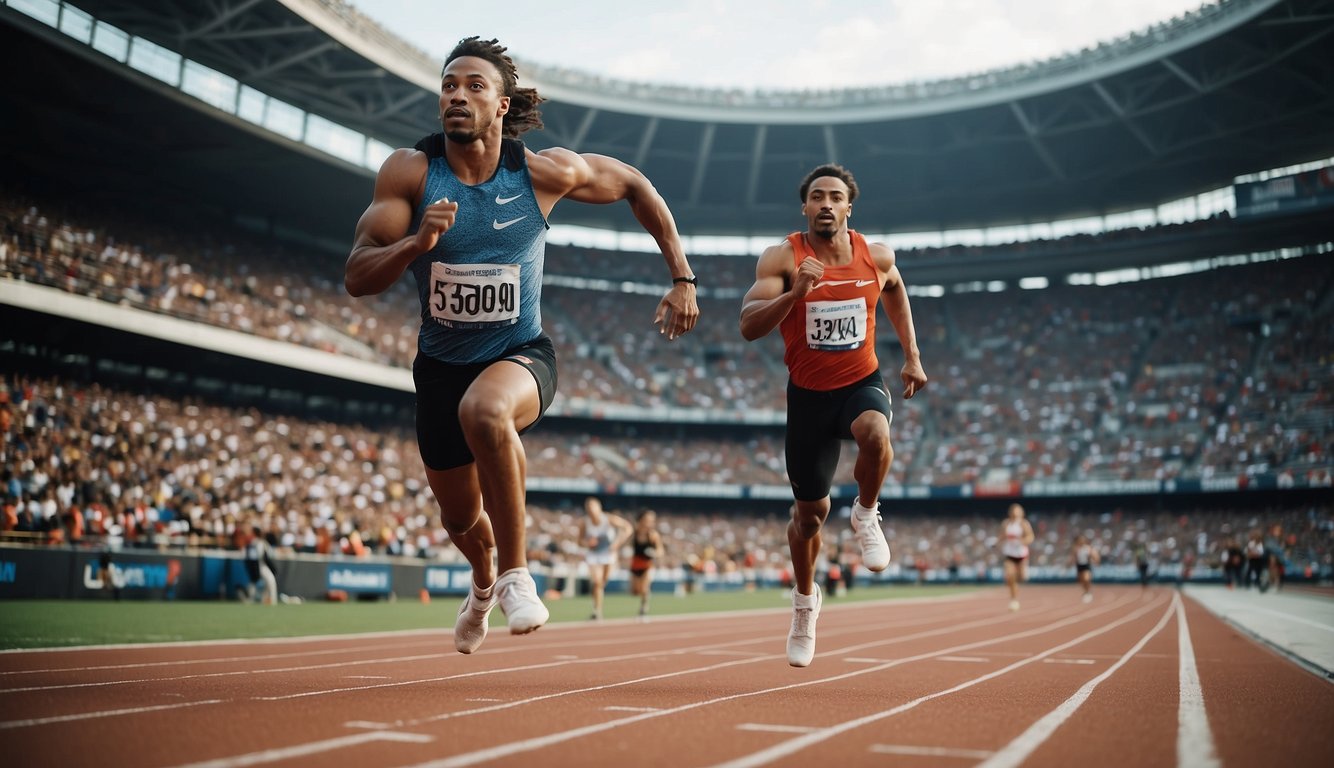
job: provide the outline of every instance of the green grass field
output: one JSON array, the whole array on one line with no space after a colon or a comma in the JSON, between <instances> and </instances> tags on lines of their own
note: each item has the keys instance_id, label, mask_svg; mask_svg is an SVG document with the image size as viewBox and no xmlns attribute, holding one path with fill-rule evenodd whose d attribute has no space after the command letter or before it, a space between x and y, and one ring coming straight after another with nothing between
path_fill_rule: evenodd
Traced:
<instances>
[{"instance_id":1,"label":"green grass field","mask_svg":"<svg viewBox=\"0 0 1334 768\"><path fill-rule=\"evenodd\" d=\"M452 626L460 598L434 598L428 605L416 600L336 603L314 602L268 606L230 602L179 601L172 602L92 600L88 601L17 600L0 601L0 649L302 636L421 629L444 629ZM754 592L708 592L681 597L653 595L651 615L786 608L789 604L786 590L767 589ZM826 605L872 600L935 597L966 592L970 587L862 587L836 598L826 598ZM591 611L591 598L578 597L546 601L554 622L587 621ZM605 619L632 618L637 614L638 601L625 594L608 594L603 614ZM503 615L498 611L492 615L492 627L504 625Z\"/></svg>"}]
</instances>

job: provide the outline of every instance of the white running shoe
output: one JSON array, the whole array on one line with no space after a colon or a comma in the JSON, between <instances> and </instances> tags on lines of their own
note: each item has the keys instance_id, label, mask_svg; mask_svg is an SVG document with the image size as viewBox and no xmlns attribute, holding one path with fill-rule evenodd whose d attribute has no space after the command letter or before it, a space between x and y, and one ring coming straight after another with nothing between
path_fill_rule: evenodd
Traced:
<instances>
[{"instance_id":1,"label":"white running shoe","mask_svg":"<svg viewBox=\"0 0 1334 768\"><path fill-rule=\"evenodd\" d=\"M511 634L526 634L540 628L549 618L549 612L538 596L535 583L528 568L513 568L502 574L496 582L495 589L501 608L506 617Z\"/></svg>"},{"instance_id":2,"label":"white running shoe","mask_svg":"<svg viewBox=\"0 0 1334 768\"><path fill-rule=\"evenodd\" d=\"M859 499L854 502L851 520L853 532L861 548L863 565L872 572L881 572L889 565L891 558L890 550L880 525L879 502L872 508L861 507Z\"/></svg>"},{"instance_id":3,"label":"white running shoe","mask_svg":"<svg viewBox=\"0 0 1334 768\"><path fill-rule=\"evenodd\" d=\"M1085 603L1091 603L1093 599L1092 593L1084 593L1081 600Z\"/></svg>"},{"instance_id":4,"label":"white running shoe","mask_svg":"<svg viewBox=\"0 0 1334 768\"><path fill-rule=\"evenodd\" d=\"M1014 611L1018 611L1020 608L1020 604L1018 600L1011 600L1009 604L1009 610L1013 612Z\"/></svg>"},{"instance_id":5,"label":"white running shoe","mask_svg":"<svg viewBox=\"0 0 1334 768\"><path fill-rule=\"evenodd\" d=\"M793 616L786 649L789 665L796 667L807 667L813 659L815 649L816 627L822 604L822 595L819 585L815 583L813 595L802 595L794 588L792 593L793 607Z\"/></svg>"},{"instance_id":6,"label":"white running shoe","mask_svg":"<svg viewBox=\"0 0 1334 768\"><path fill-rule=\"evenodd\" d=\"M461 653L470 654L480 647L488 632L488 617L497 602L497 591L494 584L490 591L490 596L485 598L479 596L474 585L469 591L459 609L454 630L454 635L456 650Z\"/></svg>"}]
</instances>

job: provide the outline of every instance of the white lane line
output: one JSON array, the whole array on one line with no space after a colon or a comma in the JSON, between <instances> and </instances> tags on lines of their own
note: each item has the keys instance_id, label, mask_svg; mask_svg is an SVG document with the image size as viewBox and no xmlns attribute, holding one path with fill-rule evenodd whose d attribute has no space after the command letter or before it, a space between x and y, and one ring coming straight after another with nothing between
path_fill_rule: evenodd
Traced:
<instances>
[{"instance_id":1,"label":"white lane line","mask_svg":"<svg viewBox=\"0 0 1334 768\"><path fill-rule=\"evenodd\" d=\"M1220 766L1205 709L1203 694L1183 604L1178 597L1175 604L1178 618L1179 648L1180 665L1179 670L1179 725L1177 743L1177 754L1178 766L1185 768L1216 768Z\"/></svg>"},{"instance_id":2,"label":"white lane line","mask_svg":"<svg viewBox=\"0 0 1334 768\"><path fill-rule=\"evenodd\" d=\"M1122 618L1030 657L947 689L923 696L890 709L851 720L807 734L733 760L718 764L715 768L751 768L781 759L813 745L859 727L891 717L914 708L925 702L957 692L1004 675L1012 671L1075 646L1138 618L1155 607L1152 602ZM989 642L1001 642L997 639Z\"/></svg>"},{"instance_id":3,"label":"white lane line","mask_svg":"<svg viewBox=\"0 0 1334 768\"><path fill-rule=\"evenodd\" d=\"M621 712L654 712L660 709L656 707L643 707L621 706L612 705L603 707L604 711Z\"/></svg>"},{"instance_id":4,"label":"white lane line","mask_svg":"<svg viewBox=\"0 0 1334 768\"><path fill-rule=\"evenodd\" d=\"M745 723L735 726L737 730L756 732L799 733L807 733L816 729L812 726L804 726L777 724L756 723Z\"/></svg>"},{"instance_id":5,"label":"white lane line","mask_svg":"<svg viewBox=\"0 0 1334 768\"><path fill-rule=\"evenodd\" d=\"M1080 687L1074 694L979 766L977 768L1010 768L1021 764L1082 706L1098 685L1107 679L1129 660L1166 626L1174 611L1180 607L1179 593L1173 592L1172 603L1168 610L1153 628L1106 670Z\"/></svg>"},{"instance_id":6,"label":"white lane line","mask_svg":"<svg viewBox=\"0 0 1334 768\"><path fill-rule=\"evenodd\" d=\"M222 703L227 700L206 700L194 702L111 710L56 716L23 720L6 721L0 722L0 730L57 723L78 721L125 715L134 715L172 709L177 709L189 707Z\"/></svg>"},{"instance_id":7,"label":"white lane line","mask_svg":"<svg viewBox=\"0 0 1334 768\"><path fill-rule=\"evenodd\" d=\"M861 657L844 657L842 661L850 663L857 663L880 664L893 661L893 659L885 658Z\"/></svg>"},{"instance_id":8,"label":"white lane line","mask_svg":"<svg viewBox=\"0 0 1334 768\"><path fill-rule=\"evenodd\" d=\"M503 744L420 764L414 768L457 768L493 760L612 730L616 728L715 704L843 680L889 669L907 663L1046 633L1071 624L1084 622L1097 615L1115 609L1113 604L1095 612L1082 612L1044 626L905 658L868 668L786 685L733 694L689 703L652 713L644 713L615 720L552 733L547 735ZM936 696L954 692L1062 650L1089 637L1095 636L1136 618L1154 607L1152 602L1130 615L1072 641L951 690L923 698L888 713L882 713L871 719L895 714ZM881 645L935 635L939 630L919 632L916 637L903 636L887 641L877 641ZM818 731L816 741L821 741L850 728L840 727ZM995 620L991 618L954 626L956 630L972 625L993 625ZM754 660L747 659L736 663L748 663ZM790 744L805 737L783 743Z\"/></svg>"},{"instance_id":9,"label":"white lane line","mask_svg":"<svg viewBox=\"0 0 1334 768\"><path fill-rule=\"evenodd\" d=\"M418 635L430 635L441 633L441 629L416 629L325 635L297 636L274 638L245 638L181 641L155 642L150 644L136 643L105 644L43 648L24 648L0 650L0 655L7 655L67 653L100 650L130 650L151 653L159 649L241 645L250 646L269 644L301 644L313 642L333 642L379 638L400 638Z\"/></svg>"},{"instance_id":10,"label":"white lane line","mask_svg":"<svg viewBox=\"0 0 1334 768\"><path fill-rule=\"evenodd\" d=\"M938 658L938 660L943 661L973 663L987 663L991 660L989 658L969 656L943 656Z\"/></svg>"},{"instance_id":11,"label":"white lane line","mask_svg":"<svg viewBox=\"0 0 1334 768\"><path fill-rule=\"evenodd\" d=\"M434 737L427 735L377 731L351 735L275 749L265 750L224 758L182 765L177 768L235 768L292 759L346 748L372 742L383 741L391 741L403 743L427 743L433 741Z\"/></svg>"},{"instance_id":12,"label":"white lane line","mask_svg":"<svg viewBox=\"0 0 1334 768\"><path fill-rule=\"evenodd\" d=\"M374 651L382 652L386 650L386 645L368 645L337 648L244 656L211 657L104 665L69 667L51 667L47 668L0 671L0 676L39 674L81 673L110 670L151 668L208 664L232 664L288 658L307 658L315 656L340 654L358 656ZM142 649L149 646L113 646L117 648L135 648ZM154 644L150 647L156 648L172 644ZM410 644L404 643L403 646L423 644L420 641Z\"/></svg>"},{"instance_id":13,"label":"white lane line","mask_svg":"<svg viewBox=\"0 0 1334 768\"><path fill-rule=\"evenodd\" d=\"M255 670L234 670L225 672L203 673L176 676L93 682L0 689L0 694L80 688L91 688L121 685L150 684L188 680L257 674ZM337 668L365 664L381 664L440 659L444 654L436 652L431 654L397 657L389 659L371 659L347 660L326 664L308 665L263 669L262 673L267 674Z\"/></svg>"},{"instance_id":14,"label":"white lane line","mask_svg":"<svg viewBox=\"0 0 1334 768\"><path fill-rule=\"evenodd\" d=\"M1048 658L1042 663L1051 664L1089 665L1096 663L1094 659L1081 658L1071 659L1056 659Z\"/></svg>"},{"instance_id":15,"label":"white lane line","mask_svg":"<svg viewBox=\"0 0 1334 768\"><path fill-rule=\"evenodd\" d=\"M967 759L985 759L991 756L993 752L982 750L977 750L899 745L883 745L877 744L870 747L871 752L881 754L940 757Z\"/></svg>"}]
</instances>

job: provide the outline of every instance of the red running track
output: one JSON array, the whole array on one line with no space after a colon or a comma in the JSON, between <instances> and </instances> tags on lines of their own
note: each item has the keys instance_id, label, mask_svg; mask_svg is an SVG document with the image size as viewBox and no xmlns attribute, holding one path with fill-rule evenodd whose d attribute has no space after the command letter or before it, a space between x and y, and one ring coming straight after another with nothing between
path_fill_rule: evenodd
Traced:
<instances>
[{"instance_id":1,"label":"red running track","mask_svg":"<svg viewBox=\"0 0 1334 768\"><path fill-rule=\"evenodd\" d=\"M0 721L6 765L21 766L530 766L989 766L1334 766L1334 685L1253 642L1170 588L1100 587L1095 602L1081 603L1076 588L1024 588L1022 611L1010 613L1003 593L992 588L961 597L846 604L826 598L813 665L795 670L784 662L787 607L739 614L656 618L651 621L552 625L526 637L509 636L499 621L481 651L469 657L455 653L447 631L0 654Z\"/></svg>"}]
</instances>

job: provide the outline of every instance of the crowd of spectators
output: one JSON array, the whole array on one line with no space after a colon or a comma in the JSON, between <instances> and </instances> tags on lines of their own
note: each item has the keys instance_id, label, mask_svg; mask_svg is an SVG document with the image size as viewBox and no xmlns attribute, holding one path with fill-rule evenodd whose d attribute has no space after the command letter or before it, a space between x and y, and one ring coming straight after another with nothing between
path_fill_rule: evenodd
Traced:
<instances>
[{"instance_id":1,"label":"crowd of spectators","mask_svg":"<svg viewBox=\"0 0 1334 768\"><path fill-rule=\"evenodd\" d=\"M894 481L935 485L1055 481L1243 477L1265 472L1328 478L1334 419L1329 305L1334 263L1318 255L1114 286L1061 286L1033 292L957 294L913 300L919 339L932 384L920 398L896 404ZM341 261L326 254L299 253L272 240L233 231L223 236L181 221L172 228L149 225L118 211L80 212L77 221L52 216L12 195L0 197L0 279L46 284L86 296L402 367L412 363L418 312L411 279L405 277L382 296L354 300L341 289ZM721 412L781 411L784 406L782 348L776 334L748 344L736 333L737 298L701 297L702 321L690 338L667 344L651 322L657 296L559 284L545 286L544 323L561 353L557 411L587 412L606 404L707 409ZM622 278L661 279L661 260L647 255L552 247L548 272L593 279ZM703 467L718 470L704 481L783 482L769 461L754 460L749 437L721 449L741 456ZM751 259L701 255L691 259L713 281L742 285L750 279ZM653 446L643 463L681 474L671 446ZM880 337L883 367L892 382L900 354L892 332ZM546 452L569 456L583 449L568 440ZM761 455L773 456L773 438L759 438Z\"/></svg>"},{"instance_id":2,"label":"crowd of spectators","mask_svg":"<svg viewBox=\"0 0 1334 768\"><path fill-rule=\"evenodd\" d=\"M10 374L0 389L0 534L55 545L100 545L110 539L125 547L240 547L252 525L266 530L279 550L358 557L373 553L457 562L428 486L422 481L414 439L408 431L373 431L357 426L305 420L103 387ZM1285 555L1291 568L1327 574L1334 556L1334 507L1324 503L1260 509L1203 508L1189 512L1140 513L1128 505L1112 512L1034 509L1034 567L1064 567L1074 535L1083 533L1098 546L1107 565L1128 564L1141 546L1162 566L1212 568L1229 541L1278 523L1286 532ZM781 443L771 438L749 440L742 449L727 439L589 438L573 451L565 438L537 437L530 447L530 471L536 475L676 481L710 477L724 483L775 482L782 478ZM665 567L682 566L707 575L756 568L782 569L786 561L786 515L704 499L690 507L713 513L659 510L660 529L669 546ZM925 514L906 502L893 502L885 523L903 563L984 573L998 564L999 516ZM579 506L531 505L530 546L534 559L552 565L579 561ZM826 539L847 564L856 560L848 527L835 520Z\"/></svg>"}]
</instances>

